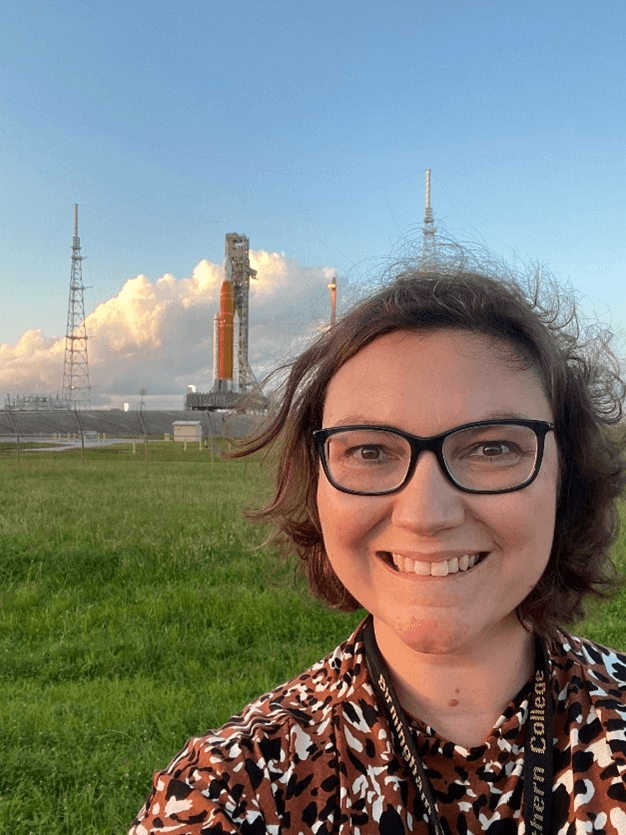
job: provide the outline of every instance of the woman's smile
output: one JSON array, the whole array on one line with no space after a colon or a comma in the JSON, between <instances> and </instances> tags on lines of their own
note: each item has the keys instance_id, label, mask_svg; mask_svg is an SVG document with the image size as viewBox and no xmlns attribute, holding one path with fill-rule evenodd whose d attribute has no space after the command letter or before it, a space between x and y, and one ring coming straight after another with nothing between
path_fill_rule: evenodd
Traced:
<instances>
[{"instance_id":1,"label":"woman's smile","mask_svg":"<svg viewBox=\"0 0 626 835\"><path fill-rule=\"evenodd\" d=\"M437 577L444 577L467 572L483 561L487 557L488 552L469 552L435 560L418 559L390 552L389 555L397 571L402 574ZM387 556L383 552L383 559Z\"/></svg>"}]
</instances>

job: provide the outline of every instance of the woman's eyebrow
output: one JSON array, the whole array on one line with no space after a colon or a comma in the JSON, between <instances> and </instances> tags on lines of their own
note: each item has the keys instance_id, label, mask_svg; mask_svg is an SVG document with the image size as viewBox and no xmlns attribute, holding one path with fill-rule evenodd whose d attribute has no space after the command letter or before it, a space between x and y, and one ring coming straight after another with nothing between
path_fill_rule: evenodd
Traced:
<instances>
[{"instance_id":1,"label":"woman's eyebrow","mask_svg":"<svg viewBox=\"0 0 626 835\"><path fill-rule=\"evenodd\" d=\"M375 420L360 414L355 414L351 415L348 415L334 422L332 426L366 425L378 426L382 425L379 420Z\"/></svg>"},{"instance_id":2,"label":"woman's eyebrow","mask_svg":"<svg viewBox=\"0 0 626 835\"><path fill-rule=\"evenodd\" d=\"M469 423L480 422L490 420L513 420L517 419L530 420L537 419L537 415L533 416L524 411L500 410L495 410L473 420L468 420L456 425L460 426ZM333 422L333 427L356 425L361 425L382 426L380 420L373 419L369 416L361 414L350 414L339 419Z\"/></svg>"},{"instance_id":3,"label":"woman's eyebrow","mask_svg":"<svg viewBox=\"0 0 626 835\"><path fill-rule=\"evenodd\" d=\"M495 410L479 420L497 420L522 419L526 420L537 419L536 416L532 416L525 412L517 410L518 411L502 410Z\"/></svg>"}]
</instances>

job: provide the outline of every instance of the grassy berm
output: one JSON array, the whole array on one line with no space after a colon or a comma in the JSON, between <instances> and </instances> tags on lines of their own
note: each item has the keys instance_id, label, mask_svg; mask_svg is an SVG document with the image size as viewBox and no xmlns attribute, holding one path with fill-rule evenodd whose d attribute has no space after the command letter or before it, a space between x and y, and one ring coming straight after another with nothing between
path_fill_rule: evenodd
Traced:
<instances>
[{"instance_id":1,"label":"grassy berm","mask_svg":"<svg viewBox=\"0 0 626 835\"><path fill-rule=\"evenodd\" d=\"M19 460L5 448L0 464L0 833L50 835L124 834L148 792L153 771L166 765L188 737L219 725L251 699L307 667L346 637L363 614L332 613L311 599L301 583L294 583L294 567L283 563L262 546L264 533L242 520L241 508L257 504L267 479L260 461L225 461L196 445L151 444L148 465L140 446L133 455L132 445L60 454L22 452ZM626 596L599 607L579 631L616 648L626 648Z\"/></svg>"}]
</instances>

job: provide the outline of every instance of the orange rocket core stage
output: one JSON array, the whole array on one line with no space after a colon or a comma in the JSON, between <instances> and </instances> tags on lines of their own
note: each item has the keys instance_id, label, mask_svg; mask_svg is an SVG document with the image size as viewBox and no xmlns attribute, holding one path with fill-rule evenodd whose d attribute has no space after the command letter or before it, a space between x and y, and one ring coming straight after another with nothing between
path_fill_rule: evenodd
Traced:
<instances>
[{"instance_id":1,"label":"orange rocket core stage","mask_svg":"<svg viewBox=\"0 0 626 835\"><path fill-rule=\"evenodd\" d=\"M232 283L225 279L221 285L220 296L220 307L218 325L218 379L223 380L233 380L233 353L234 331L233 323L234 317L234 297Z\"/></svg>"}]
</instances>

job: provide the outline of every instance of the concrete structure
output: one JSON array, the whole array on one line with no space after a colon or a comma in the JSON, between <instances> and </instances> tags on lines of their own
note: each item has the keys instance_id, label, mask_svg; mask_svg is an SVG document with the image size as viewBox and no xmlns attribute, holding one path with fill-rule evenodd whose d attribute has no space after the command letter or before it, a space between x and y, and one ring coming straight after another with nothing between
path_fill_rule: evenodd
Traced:
<instances>
[{"instance_id":1,"label":"concrete structure","mask_svg":"<svg viewBox=\"0 0 626 835\"><path fill-rule=\"evenodd\" d=\"M167 433L172 433L172 424L176 421L188 421L191 417L188 411L145 410L141 413L135 409L127 412L120 409L81 411L77 413L73 410L11 411L0 409L0 436L33 435L71 434L91 431L111 437L139 438L147 429L150 438L158 438ZM224 435L240 437L249 433L257 418L252 415L232 415L217 410L200 416L205 432L205 437Z\"/></svg>"}]
</instances>

